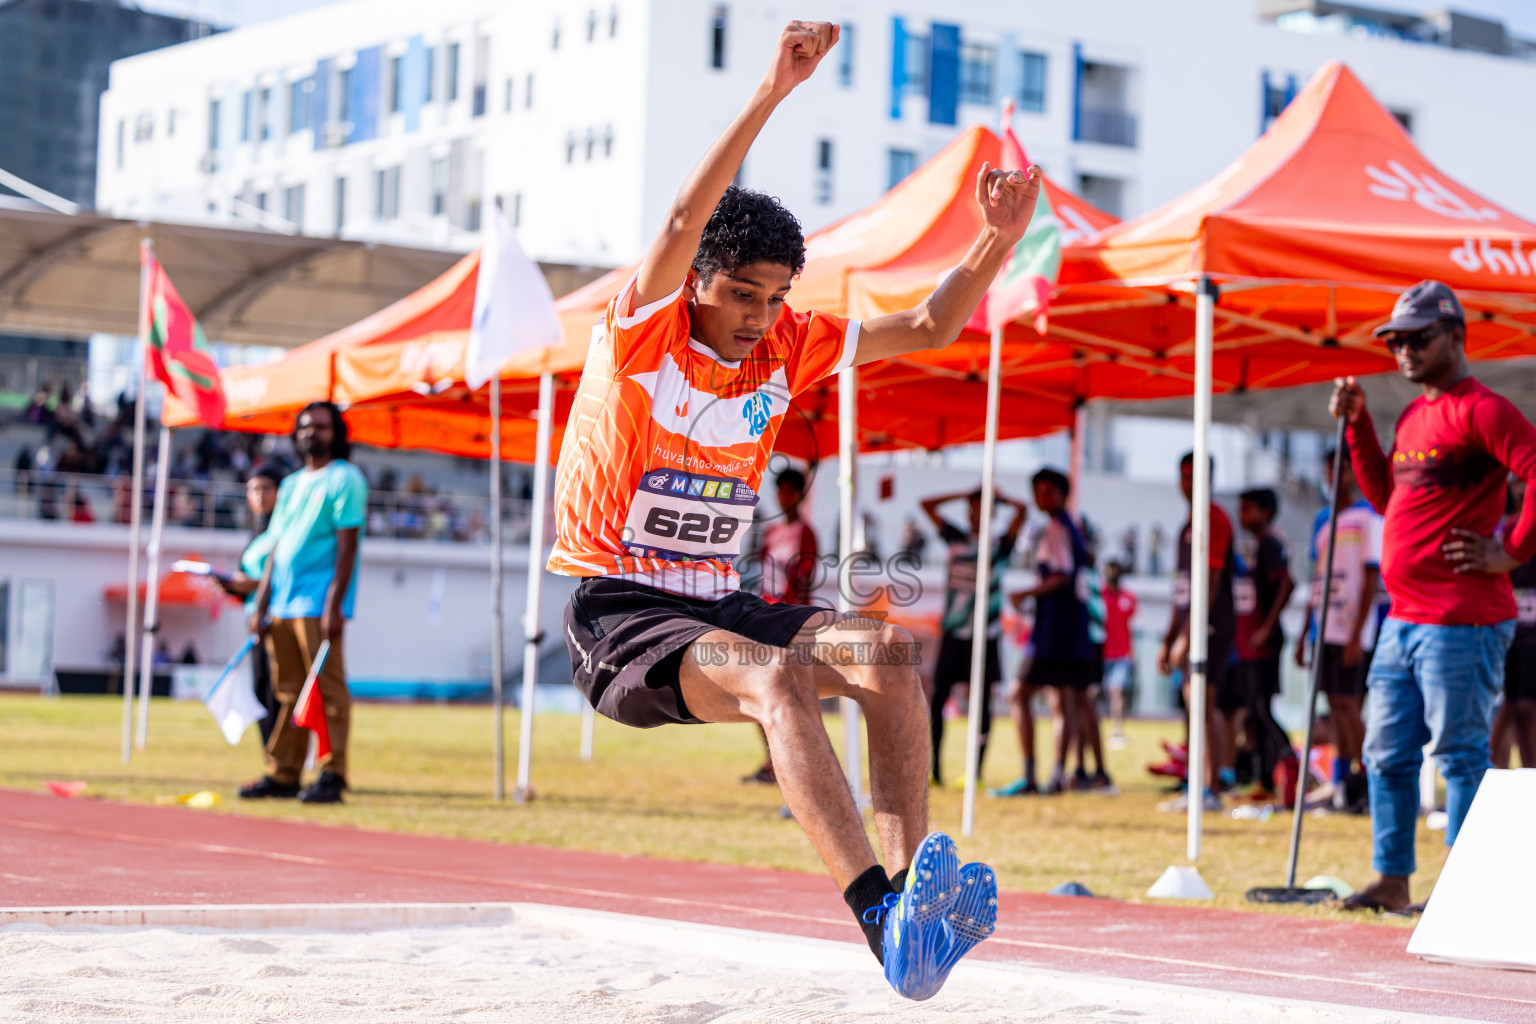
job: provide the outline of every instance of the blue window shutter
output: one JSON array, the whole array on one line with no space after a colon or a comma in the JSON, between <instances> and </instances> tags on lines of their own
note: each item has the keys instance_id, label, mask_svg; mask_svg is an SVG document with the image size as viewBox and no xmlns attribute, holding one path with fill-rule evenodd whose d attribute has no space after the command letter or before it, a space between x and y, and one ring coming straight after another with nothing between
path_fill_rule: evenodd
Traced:
<instances>
[{"instance_id":1,"label":"blue window shutter","mask_svg":"<svg viewBox=\"0 0 1536 1024\"><path fill-rule=\"evenodd\" d=\"M376 137L381 95L382 47L374 47L358 52L355 66L353 70L348 107L352 114L352 129L348 136L348 144L370 140Z\"/></svg>"},{"instance_id":2,"label":"blue window shutter","mask_svg":"<svg viewBox=\"0 0 1536 1024\"><path fill-rule=\"evenodd\" d=\"M934 124L955 125L957 121L960 75L960 26L935 24L931 25L929 75L929 122Z\"/></svg>"},{"instance_id":3,"label":"blue window shutter","mask_svg":"<svg viewBox=\"0 0 1536 1024\"><path fill-rule=\"evenodd\" d=\"M1073 93L1073 114L1072 137L1075 142L1082 139L1082 105L1083 83L1085 64L1082 53L1082 47L1080 43L1074 42L1073 47L1074 74Z\"/></svg>"},{"instance_id":4,"label":"blue window shutter","mask_svg":"<svg viewBox=\"0 0 1536 1024\"><path fill-rule=\"evenodd\" d=\"M1297 93L1297 80L1295 74L1288 74L1287 79L1285 95L1285 102L1287 106L1295 97Z\"/></svg>"},{"instance_id":5,"label":"blue window shutter","mask_svg":"<svg viewBox=\"0 0 1536 1024\"><path fill-rule=\"evenodd\" d=\"M1270 76L1267 70L1261 70L1261 102L1260 135L1266 130L1269 114Z\"/></svg>"},{"instance_id":6,"label":"blue window shutter","mask_svg":"<svg viewBox=\"0 0 1536 1024\"><path fill-rule=\"evenodd\" d=\"M314 80L314 88L310 95L311 103L311 111L310 122L313 129L314 149L321 150L326 148L329 125L332 121L331 115L330 92L335 73L333 58L326 58L317 62Z\"/></svg>"},{"instance_id":7,"label":"blue window shutter","mask_svg":"<svg viewBox=\"0 0 1536 1024\"><path fill-rule=\"evenodd\" d=\"M401 99L405 131L416 132L420 125L420 113L425 99L426 85L426 47L423 39L420 35L409 38L402 65Z\"/></svg>"},{"instance_id":8,"label":"blue window shutter","mask_svg":"<svg viewBox=\"0 0 1536 1024\"><path fill-rule=\"evenodd\" d=\"M899 17L892 17L893 38L892 59L892 71L891 118L897 120L901 118L901 101L905 89L907 77L905 64L907 35L905 31L903 19Z\"/></svg>"}]
</instances>

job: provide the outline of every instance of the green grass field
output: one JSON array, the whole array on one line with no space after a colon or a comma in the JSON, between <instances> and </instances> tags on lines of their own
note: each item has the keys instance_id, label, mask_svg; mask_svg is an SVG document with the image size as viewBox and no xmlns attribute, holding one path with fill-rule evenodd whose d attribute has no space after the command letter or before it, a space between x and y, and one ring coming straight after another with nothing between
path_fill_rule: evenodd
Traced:
<instances>
[{"instance_id":1,"label":"green grass field","mask_svg":"<svg viewBox=\"0 0 1536 1024\"><path fill-rule=\"evenodd\" d=\"M592 762L578 758L579 718L551 715L537 721L532 775L537 799L525 805L492 801L491 714L484 706L361 704L354 708L351 790L344 806L310 807L291 801L243 803L235 798L236 785L261 773L256 729L235 748L227 745L200 704L158 700L152 706L149 746L125 769L119 758L121 703L117 698L0 696L0 786L43 791L46 779L86 780L88 797L149 804L199 790L215 790L223 800L213 811L316 821L364 828L819 872L821 863L797 826L781 818L777 789L737 783L760 759L759 738L750 726L717 726L630 730L598 718ZM961 843L963 856L992 862L1004 888L1041 892L1067 879L1082 882L1098 895L1139 899L1166 866L1185 863L1185 818L1155 809L1168 796L1143 767L1158 756L1157 739L1178 737L1177 723L1131 723L1129 749L1108 755L1121 796L1083 794L978 803L976 835ZM1283 813L1264 823L1208 815L1200 869L1222 907L1249 908L1241 896L1249 886L1282 884L1291 818ZM1312 816L1306 821L1299 878L1334 874L1358 887L1371 877L1369 822L1363 817ZM1017 773L1017 743L1010 726L995 737L983 775L986 785L1004 784ZM1443 835L1420 829L1416 896L1426 896L1444 860ZM961 794L948 789L933 792L932 825L959 834ZM950 777L960 777L964 723L954 723L945 738ZM516 764L517 715L507 714L509 787ZM1326 908L1278 910L1322 917L1352 917ZM835 739L841 726L828 720Z\"/></svg>"}]
</instances>

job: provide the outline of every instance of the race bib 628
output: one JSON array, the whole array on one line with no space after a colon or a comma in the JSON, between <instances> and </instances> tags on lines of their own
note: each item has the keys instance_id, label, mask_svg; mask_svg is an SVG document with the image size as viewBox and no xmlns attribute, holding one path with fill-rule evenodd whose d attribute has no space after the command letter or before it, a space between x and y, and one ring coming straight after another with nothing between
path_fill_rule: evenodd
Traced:
<instances>
[{"instance_id":1,"label":"race bib 628","mask_svg":"<svg viewBox=\"0 0 1536 1024\"><path fill-rule=\"evenodd\" d=\"M739 554L750 525L758 496L744 481L733 478L696 474L661 467L644 473L632 501L622 538L631 555L677 560L715 559L728 562Z\"/></svg>"}]
</instances>

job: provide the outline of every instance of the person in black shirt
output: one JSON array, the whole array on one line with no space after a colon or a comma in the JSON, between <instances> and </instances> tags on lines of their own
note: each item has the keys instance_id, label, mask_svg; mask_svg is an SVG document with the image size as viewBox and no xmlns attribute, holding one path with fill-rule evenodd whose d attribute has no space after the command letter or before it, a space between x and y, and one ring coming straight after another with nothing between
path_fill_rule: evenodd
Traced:
<instances>
[{"instance_id":1,"label":"person in black shirt","mask_svg":"<svg viewBox=\"0 0 1536 1024\"><path fill-rule=\"evenodd\" d=\"M1238 615L1237 634L1238 663L1236 692L1223 703L1228 706L1239 696L1242 703L1227 717L1233 745L1239 730L1245 735L1243 748L1253 781L1268 789L1272 786L1276 765L1295 757L1288 738L1273 717L1272 700L1279 695L1281 654L1285 639L1280 624L1281 615L1294 590L1286 548L1270 528L1279 508L1276 494L1268 488L1245 491L1239 497L1239 526L1253 536L1256 548L1245 573L1234 580L1234 603Z\"/></svg>"}]
</instances>

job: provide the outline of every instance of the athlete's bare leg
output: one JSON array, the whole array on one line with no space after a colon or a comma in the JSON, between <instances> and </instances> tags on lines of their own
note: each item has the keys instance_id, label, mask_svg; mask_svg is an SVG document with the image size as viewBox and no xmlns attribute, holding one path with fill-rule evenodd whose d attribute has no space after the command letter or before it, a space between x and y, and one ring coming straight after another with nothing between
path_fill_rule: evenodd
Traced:
<instances>
[{"instance_id":1,"label":"athlete's bare leg","mask_svg":"<svg viewBox=\"0 0 1536 1024\"><path fill-rule=\"evenodd\" d=\"M902 629L866 620L841 618L828 611L813 617L796 639L796 645L816 644L807 658L794 651L762 645L721 629L702 636L679 672L683 697L691 714L707 722L756 722L763 727L784 799L841 889L877 862L821 718L820 697L852 697L867 718L872 801L888 873L905 868L927 829L927 775L930 764L927 712L917 671L910 657L912 638Z\"/></svg>"}]
</instances>

